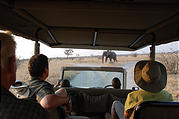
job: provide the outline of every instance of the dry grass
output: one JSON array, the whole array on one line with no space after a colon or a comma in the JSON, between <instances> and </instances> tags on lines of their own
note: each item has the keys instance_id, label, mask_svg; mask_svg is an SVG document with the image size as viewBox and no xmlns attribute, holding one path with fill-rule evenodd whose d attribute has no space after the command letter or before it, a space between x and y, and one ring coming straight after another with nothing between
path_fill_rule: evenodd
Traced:
<instances>
[{"instance_id":1,"label":"dry grass","mask_svg":"<svg viewBox=\"0 0 179 119\"><path fill-rule=\"evenodd\" d=\"M179 74L174 75L176 74L171 74L169 75L168 76L167 85L165 89L169 92L172 93L174 100L179 102Z\"/></svg>"},{"instance_id":2,"label":"dry grass","mask_svg":"<svg viewBox=\"0 0 179 119\"><path fill-rule=\"evenodd\" d=\"M55 59L50 59L49 62L49 76L47 80L48 81L53 84L55 84L60 78L61 67L66 66L70 66L74 64L89 64L105 66L112 66L121 65L126 63L130 61L134 61L147 60L149 59L149 55L128 55L126 56L118 56L117 58L118 62L113 64L108 62L109 63L102 64L101 59L101 57L87 57L81 58L59 59L61 58ZM173 94L174 99L179 101L179 74L168 74L168 81L167 85L166 90ZM25 81L29 79L30 78L28 73L27 66L27 60L23 61L21 61L20 64L17 69L17 79L23 81ZM160 54L156 55L156 59L161 56L158 55Z\"/></svg>"}]
</instances>

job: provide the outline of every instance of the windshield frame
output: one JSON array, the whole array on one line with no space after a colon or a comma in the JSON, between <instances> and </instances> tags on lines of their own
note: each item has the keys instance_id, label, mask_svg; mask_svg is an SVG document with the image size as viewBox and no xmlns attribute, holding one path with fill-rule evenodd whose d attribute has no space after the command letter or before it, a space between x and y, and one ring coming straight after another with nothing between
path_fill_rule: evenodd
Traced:
<instances>
[{"instance_id":1,"label":"windshield frame","mask_svg":"<svg viewBox=\"0 0 179 119\"><path fill-rule=\"evenodd\" d=\"M127 82L126 84L127 80L126 82L127 78L127 73L125 69L121 67L77 67L79 66L75 67L76 66L72 67L62 67L61 69L62 73L60 79L63 80L64 76L64 72L67 71L83 71L87 70L92 71L103 71L114 72L118 72L123 73L123 78L122 89L126 89L127 85L126 87Z\"/></svg>"}]
</instances>

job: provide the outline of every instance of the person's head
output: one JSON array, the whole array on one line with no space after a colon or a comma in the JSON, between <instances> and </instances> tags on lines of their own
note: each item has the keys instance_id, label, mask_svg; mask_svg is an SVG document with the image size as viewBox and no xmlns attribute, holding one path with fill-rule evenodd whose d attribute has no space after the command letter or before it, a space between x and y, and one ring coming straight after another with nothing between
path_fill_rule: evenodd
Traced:
<instances>
[{"instance_id":1,"label":"person's head","mask_svg":"<svg viewBox=\"0 0 179 119\"><path fill-rule=\"evenodd\" d=\"M112 86L116 89L120 89L121 88L121 84L120 80L116 77L112 79Z\"/></svg>"},{"instance_id":2,"label":"person's head","mask_svg":"<svg viewBox=\"0 0 179 119\"><path fill-rule=\"evenodd\" d=\"M61 87L70 87L70 83L68 79L65 79L61 81Z\"/></svg>"},{"instance_id":3,"label":"person's head","mask_svg":"<svg viewBox=\"0 0 179 119\"><path fill-rule=\"evenodd\" d=\"M1 51L0 53L1 57L1 84L4 88L9 89L11 85L15 83L16 77L16 63L15 54L16 44L13 37L10 33L0 33L0 37Z\"/></svg>"},{"instance_id":4,"label":"person's head","mask_svg":"<svg viewBox=\"0 0 179 119\"><path fill-rule=\"evenodd\" d=\"M134 79L137 85L144 90L151 92L158 92L165 88L167 81L167 76L166 69L164 65L156 61L147 61L143 60L145 61L139 61L136 65L134 71Z\"/></svg>"},{"instance_id":5,"label":"person's head","mask_svg":"<svg viewBox=\"0 0 179 119\"><path fill-rule=\"evenodd\" d=\"M28 62L28 70L31 77L37 77L41 79L41 80L45 80L48 76L48 70L49 72L48 67L48 60L47 56L46 56L42 54L35 54L37 55L33 55Z\"/></svg>"}]
</instances>

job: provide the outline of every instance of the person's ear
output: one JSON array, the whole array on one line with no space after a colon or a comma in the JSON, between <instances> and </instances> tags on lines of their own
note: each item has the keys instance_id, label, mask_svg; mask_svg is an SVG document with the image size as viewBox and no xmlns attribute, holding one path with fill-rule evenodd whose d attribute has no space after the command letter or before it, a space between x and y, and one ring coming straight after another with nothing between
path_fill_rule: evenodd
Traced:
<instances>
[{"instance_id":1,"label":"person's ear","mask_svg":"<svg viewBox=\"0 0 179 119\"><path fill-rule=\"evenodd\" d=\"M48 68L45 68L45 73L48 73Z\"/></svg>"},{"instance_id":2,"label":"person's ear","mask_svg":"<svg viewBox=\"0 0 179 119\"><path fill-rule=\"evenodd\" d=\"M49 69L45 67L44 71L44 75L45 73L47 78L48 76L49 70L47 70Z\"/></svg>"}]
</instances>

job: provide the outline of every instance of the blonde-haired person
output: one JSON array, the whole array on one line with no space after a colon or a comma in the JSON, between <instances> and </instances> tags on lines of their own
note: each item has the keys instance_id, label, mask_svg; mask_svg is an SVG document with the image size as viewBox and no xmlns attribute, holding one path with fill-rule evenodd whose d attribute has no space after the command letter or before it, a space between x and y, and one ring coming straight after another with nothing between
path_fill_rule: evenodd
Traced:
<instances>
[{"instance_id":1,"label":"blonde-haired person","mask_svg":"<svg viewBox=\"0 0 179 119\"><path fill-rule=\"evenodd\" d=\"M167 74L166 69L164 65L156 61L144 61L146 60L142 61L137 62L137 63L134 69L134 80L137 85L142 89L135 91L134 91L128 94L125 104L125 106L119 101L114 101L111 109L112 117L112 119L128 119L130 118L135 107L137 105L143 102L148 101L173 101L173 98L171 94L163 89L164 89L167 83Z\"/></svg>"},{"instance_id":2,"label":"blonde-haired person","mask_svg":"<svg viewBox=\"0 0 179 119\"><path fill-rule=\"evenodd\" d=\"M1 91L0 110L0 119L10 119L14 118L23 119L47 119L48 117L48 113L38 104L25 100L21 100L16 98L9 90L10 86L15 83L16 77L16 62L15 54L16 44L13 37L10 33L11 32L6 33L2 33L4 32L0 33L0 43L1 47L0 51L1 59L1 69L0 67L1 75L1 79L0 77L1 85Z\"/></svg>"}]
</instances>

